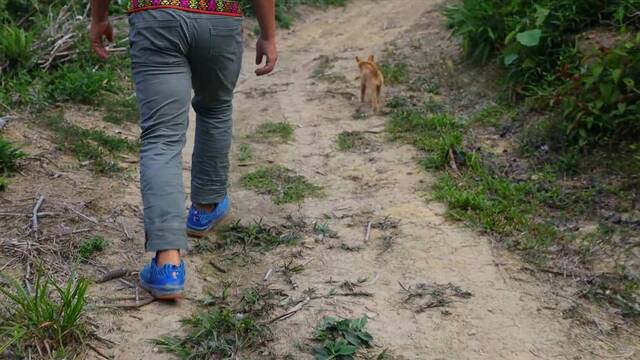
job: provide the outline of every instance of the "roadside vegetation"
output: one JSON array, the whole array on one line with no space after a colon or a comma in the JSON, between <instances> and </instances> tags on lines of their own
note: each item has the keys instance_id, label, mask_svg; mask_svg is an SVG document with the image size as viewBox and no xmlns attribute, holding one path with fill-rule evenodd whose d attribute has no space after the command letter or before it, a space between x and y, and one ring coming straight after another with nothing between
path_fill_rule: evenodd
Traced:
<instances>
[{"instance_id":1,"label":"roadside vegetation","mask_svg":"<svg viewBox=\"0 0 640 360\"><path fill-rule=\"evenodd\" d=\"M296 17L298 17L299 11L298 7L303 5L319 7L338 6L345 6L349 0L280 0L276 2L276 19L280 27L287 28L291 28L295 22ZM246 16L254 16L253 6L250 0L240 0L241 4Z\"/></svg>"},{"instance_id":2,"label":"roadside vegetation","mask_svg":"<svg viewBox=\"0 0 640 360\"><path fill-rule=\"evenodd\" d=\"M391 98L387 104L391 112L387 130L392 138L414 144L423 154L421 161L425 168L440 170L441 174L433 185L433 198L448 203L448 215L491 234L504 246L519 252L539 270L572 278L584 287L580 297L612 305L625 317L638 318L640 314L640 270L637 266L637 232L640 221L639 195L640 177L640 92L636 83L640 73L640 37L638 33L640 1L626 0L598 2L542 1L535 5L518 1L463 0L454 2L443 11L454 36L461 38L464 57L474 66L497 69L498 84L503 89L482 108L462 114L448 107L447 97L460 82L449 68L451 78L432 85L414 86L423 78L438 79L420 66L419 54L389 53L383 67L385 75L404 88L404 95ZM495 151L495 138L505 144ZM433 97L435 90L444 97Z\"/></svg>"}]
</instances>

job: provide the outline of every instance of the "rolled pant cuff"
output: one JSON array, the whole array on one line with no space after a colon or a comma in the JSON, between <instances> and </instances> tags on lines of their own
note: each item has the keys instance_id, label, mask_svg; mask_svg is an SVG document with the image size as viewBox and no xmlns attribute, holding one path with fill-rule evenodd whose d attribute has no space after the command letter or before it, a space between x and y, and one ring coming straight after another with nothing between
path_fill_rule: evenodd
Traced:
<instances>
[{"instance_id":1,"label":"rolled pant cuff","mask_svg":"<svg viewBox=\"0 0 640 360\"><path fill-rule=\"evenodd\" d=\"M209 194L202 194L194 195L192 190L191 200L192 204L215 204L219 203L223 201L227 194L226 189L225 191L221 191L213 193L209 192Z\"/></svg>"},{"instance_id":2,"label":"rolled pant cuff","mask_svg":"<svg viewBox=\"0 0 640 360\"><path fill-rule=\"evenodd\" d=\"M187 238L185 225L178 227L166 227L153 229L146 229L146 233L145 250L148 252L153 252L165 250L187 250Z\"/></svg>"}]
</instances>

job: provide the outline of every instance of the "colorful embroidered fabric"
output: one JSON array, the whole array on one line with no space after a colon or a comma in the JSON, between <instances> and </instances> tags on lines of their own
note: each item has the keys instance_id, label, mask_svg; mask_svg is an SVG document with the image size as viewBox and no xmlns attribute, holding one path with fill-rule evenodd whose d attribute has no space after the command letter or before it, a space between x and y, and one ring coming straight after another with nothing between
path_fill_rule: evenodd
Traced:
<instances>
[{"instance_id":1,"label":"colorful embroidered fabric","mask_svg":"<svg viewBox=\"0 0 640 360\"><path fill-rule=\"evenodd\" d=\"M130 0L129 13L145 10L161 8L173 8L187 11L219 15L232 16L242 16L242 12L238 1L224 0Z\"/></svg>"}]
</instances>

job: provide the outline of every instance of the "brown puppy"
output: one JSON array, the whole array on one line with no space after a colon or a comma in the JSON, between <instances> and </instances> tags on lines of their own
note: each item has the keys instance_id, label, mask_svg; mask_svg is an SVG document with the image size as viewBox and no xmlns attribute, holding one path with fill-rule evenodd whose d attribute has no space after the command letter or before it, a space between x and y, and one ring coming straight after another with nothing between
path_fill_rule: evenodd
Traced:
<instances>
[{"instance_id":1,"label":"brown puppy","mask_svg":"<svg viewBox=\"0 0 640 360\"><path fill-rule=\"evenodd\" d=\"M378 112L380 109L380 95L382 87L384 83L384 77L378 66L374 61L374 56L370 55L366 61L356 56L356 60L360 69L361 77L361 102L364 103L366 101L370 102L374 112Z\"/></svg>"}]
</instances>

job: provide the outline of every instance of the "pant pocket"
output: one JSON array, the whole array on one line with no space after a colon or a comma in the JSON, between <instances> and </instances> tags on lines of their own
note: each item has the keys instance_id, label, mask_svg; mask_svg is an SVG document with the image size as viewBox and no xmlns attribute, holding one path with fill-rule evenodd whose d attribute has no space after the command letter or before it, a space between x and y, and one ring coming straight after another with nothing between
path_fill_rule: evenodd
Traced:
<instances>
[{"instance_id":1,"label":"pant pocket","mask_svg":"<svg viewBox=\"0 0 640 360\"><path fill-rule=\"evenodd\" d=\"M158 65L169 65L180 61L180 55L183 51L180 41L180 25L178 20L164 20L155 19L144 21L136 21L131 23L130 40L132 63L150 63Z\"/></svg>"},{"instance_id":2,"label":"pant pocket","mask_svg":"<svg viewBox=\"0 0 640 360\"><path fill-rule=\"evenodd\" d=\"M210 37L210 42L209 55L214 56L231 54L236 55L242 52L242 37L241 24L234 25L229 27L212 27L209 29Z\"/></svg>"}]
</instances>

